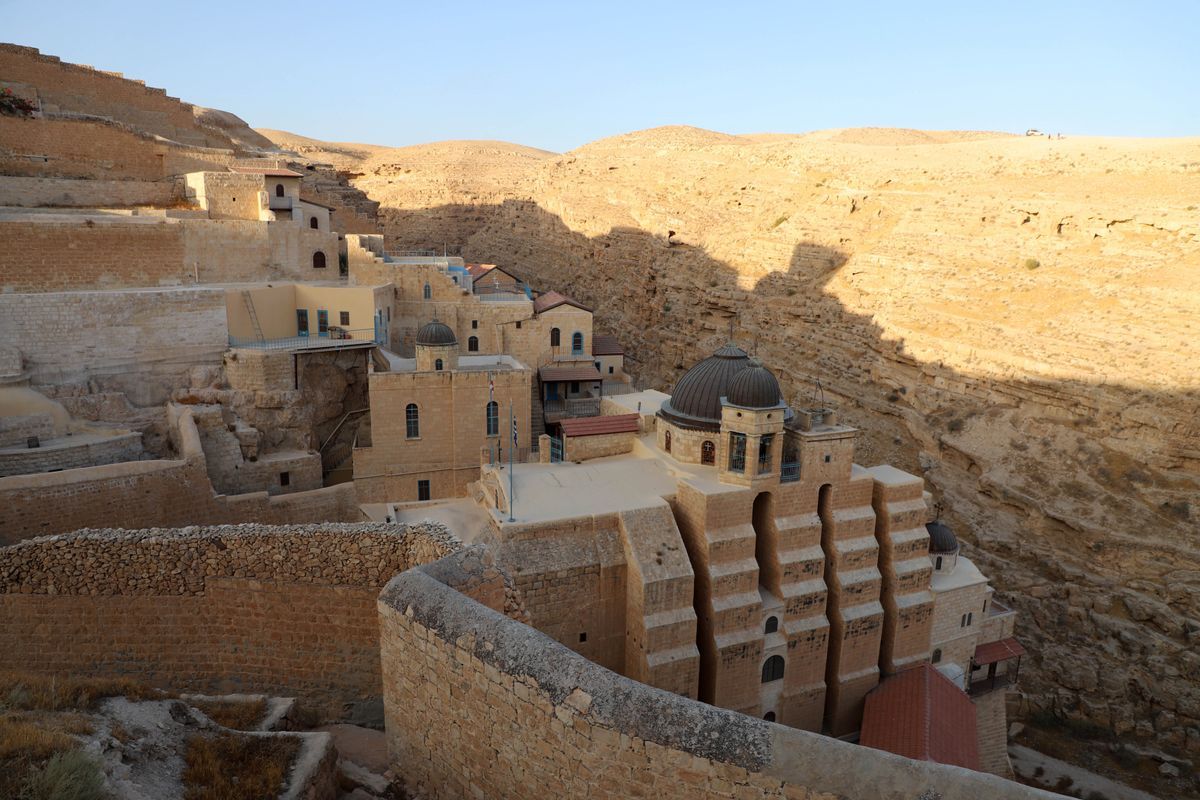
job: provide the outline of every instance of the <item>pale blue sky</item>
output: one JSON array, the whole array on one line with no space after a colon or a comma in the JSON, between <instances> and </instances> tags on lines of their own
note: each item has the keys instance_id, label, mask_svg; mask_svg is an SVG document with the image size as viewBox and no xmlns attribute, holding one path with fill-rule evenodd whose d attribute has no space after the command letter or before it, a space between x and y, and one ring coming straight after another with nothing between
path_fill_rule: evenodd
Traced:
<instances>
[{"instance_id":1,"label":"pale blue sky","mask_svg":"<svg viewBox=\"0 0 1200 800\"><path fill-rule=\"evenodd\" d=\"M123 72L191 102L235 112L255 126L279 128L323 139L399 145L444 139L499 139L561 151L610 135L664 124L687 124L731 133L790 132L853 126L1022 130L1029 127L1075 134L1166 136L1200 135L1200 0L1150 2L982 0L832 3L826 2L457 2L191 2L0 0L0 37L76 62Z\"/></svg>"}]
</instances>

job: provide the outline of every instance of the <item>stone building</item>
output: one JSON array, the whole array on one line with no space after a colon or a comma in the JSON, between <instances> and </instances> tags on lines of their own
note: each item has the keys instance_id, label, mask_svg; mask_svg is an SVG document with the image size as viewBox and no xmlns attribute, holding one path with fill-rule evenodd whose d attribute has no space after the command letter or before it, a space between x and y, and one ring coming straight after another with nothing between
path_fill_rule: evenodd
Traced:
<instances>
[{"instance_id":1,"label":"stone building","mask_svg":"<svg viewBox=\"0 0 1200 800\"><path fill-rule=\"evenodd\" d=\"M405 359L386 352L369 379L370 415L370 444L361 443L354 451L354 481L362 502L420 501L465 495L468 484L478 479L483 452L493 461L512 444L514 425L518 441L528 441L531 370L509 355L464 355L453 329L436 319L422 326L416 336L416 358Z\"/></svg>"}]
</instances>

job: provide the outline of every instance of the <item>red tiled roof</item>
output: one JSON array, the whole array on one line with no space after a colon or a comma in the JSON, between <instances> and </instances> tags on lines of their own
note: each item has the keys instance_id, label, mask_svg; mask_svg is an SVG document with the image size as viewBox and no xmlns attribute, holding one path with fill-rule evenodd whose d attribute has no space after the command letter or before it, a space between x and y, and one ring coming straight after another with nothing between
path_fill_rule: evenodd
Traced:
<instances>
[{"instance_id":1,"label":"red tiled roof","mask_svg":"<svg viewBox=\"0 0 1200 800\"><path fill-rule=\"evenodd\" d=\"M270 177L287 177L302 178L303 174L284 168L252 167L235 165L228 168L232 171L245 174L259 174Z\"/></svg>"},{"instance_id":2,"label":"red tiled roof","mask_svg":"<svg viewBox=\"0 0 1200 800\"><path fill-rule=\"evenodd\" d=\"M592 309L587 307L576 301L556 291L551 291L540 295L535 299L533 309L535 313L539 314L559 306L566 304L571 305L591 313Z\"/></svg>"},{"instance_id":3,"label":"red tiled roof","mask_svg":"<svg viewBox=\"0 0 1200 800\"><path fill-rule=\"evenodd\" d=\"M617 415L562 419L559 423L565 436L577 437L629 432L637 432L639 428L639 414L623 414Z\"/></svg>"},{"instance_id":4,"label":"red tiled roof","mask_svg":"<svg viewBox=\"0 0 1200 800\"><path fill-rule=\"evenodd\" d=\"M1025 655L1027 651L1015 638L1010 637L1002 640L978 645L973 656L974 663L981 666L988 665L1000 661Z\"/></svg>"},{"instance_id":5,"label":"red tiled roof","mask_svg":"<svg viewBox=\"0 0 1200 800\"><path fill-rule=\"evenodd\" d=\"M497 268L497 265L491 264L466 264L465 267L473 279L477 279L494 269Z\"/></svg>"},{"instance_id":6,"label":"red tiled roof","mask_svg":"<svg viewBox=\"0 0 1200 800\"><path fill-rule=\"evenodd\" d=\"M623 355L623 348L615 336L594 334L592 344L592 355Z\"/></svg>"},{"instance_id":7,"label":"red tiled roof","mask_svg":"<svg viewBox=\"0 0 1200 800\"><path fill-rule=\"evenodd\" d=\"M546 366L539 369L539 376L543 382L581 381L601 381L602 376L593 364L581 365Z\"/></svg>"},{"instance_id":8,"label":"red tiled roof","mask_svg":"<svg viewBox=\"0 0 1200 800\"><path fill-rule=\"evenodd\" d=\"M860 740L860 744L914 759L979 769L976 710L970 698L949 679L927 662L904 670L886 679L866 697Z\"/></svg>"}]
</instances>

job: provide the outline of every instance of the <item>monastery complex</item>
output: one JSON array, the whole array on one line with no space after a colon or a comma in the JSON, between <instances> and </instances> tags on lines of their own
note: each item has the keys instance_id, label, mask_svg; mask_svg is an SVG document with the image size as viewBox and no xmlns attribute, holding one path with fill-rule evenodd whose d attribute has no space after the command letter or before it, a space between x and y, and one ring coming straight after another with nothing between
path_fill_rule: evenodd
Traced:
<instances>
[{"instance_id":1,"label":"monastery complex","mask_svg":"<svg viewBox=\"0 0 1200 800\"><path fill-rule=\"evenodd\" d=\"M773 371L733 329L672 386L645 386L617 338L593 326L593 308L524 280L521 264L477 264L438 251L395 251L377 227L376 206L332 167L276 150L255 134L142 84L11 45L0 45L0 83L35 110L0 117L0 643L0 669L135 677L174 691L254 691L308 697L328 720L365 720L386 729L390 766L407 788L428 797L1028 798L1044 794L1009 781L1006 704L1020 679L1020 626L942 520L922 479L889 465L856 464L856 431L814 392L786 398Z\"/></svg>"}]
</instances>

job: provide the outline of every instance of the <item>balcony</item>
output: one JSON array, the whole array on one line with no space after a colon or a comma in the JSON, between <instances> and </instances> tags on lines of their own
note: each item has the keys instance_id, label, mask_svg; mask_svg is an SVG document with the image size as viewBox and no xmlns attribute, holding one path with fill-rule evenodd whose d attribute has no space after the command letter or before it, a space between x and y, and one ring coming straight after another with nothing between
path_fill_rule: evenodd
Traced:
<instances>
[{"instance_id":1,"label":"balcony","mask_svg":"<svg viewBox=\"0 0 1200 800\"><path fill-rule=\"evenodd\" d=\"M785 461L781 465L780 483L798 482L800 479L800 465L798 461Z\"/></svg>"},{"instance_id":2,"label":"balcony","mask_svg":"<svg viewBox=\"0 0 1200 800\"><path fill-rule=\"evenodd\" d=\"M588 417L599 416L601 402L599 397L586 397L586 398L556 399L548 399L543 402L543 406L545 421L551 424L565 418Z\"/></svg>"},{"instance_id":3,"label":"balcony","mask_svg":"<svg viewBox=\"0 0 1200 800\"><path fill-rule=\"evenodd\" d=\"M266 350L317 350L341 349L373 346L384 343L378 340L374 329L348 329L335 326L331 326L326 333L266 339L248 338L228 336L228 347L233 348L244 348Z\"/></svg>"},{"instance_id":4,"label":"balcony","mask_svg":"<svg viewBox=\"0 0 1200 800\"><path fill-rule=\"evenodd\" d=\"M290 211L293 207L294 199L289 196L281 197L269 196L269 209L273 211Z\"/></svg>"}]
</instances>

